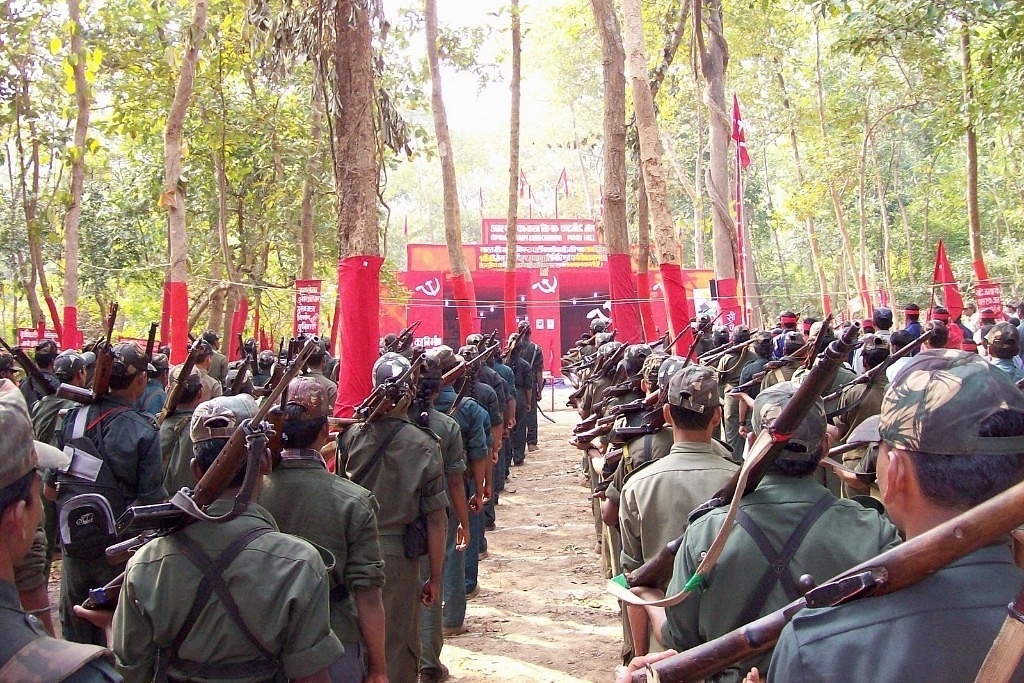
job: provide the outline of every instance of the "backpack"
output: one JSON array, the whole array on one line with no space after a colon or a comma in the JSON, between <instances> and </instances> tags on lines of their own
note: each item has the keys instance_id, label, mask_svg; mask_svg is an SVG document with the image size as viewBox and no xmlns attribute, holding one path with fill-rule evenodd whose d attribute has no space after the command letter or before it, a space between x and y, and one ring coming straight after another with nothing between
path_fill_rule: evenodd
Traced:
<instances>
[{"instance_id":1,"label":"backpack","mask_svg":"<svg viewBox=\"0 0 1024 683\"><path fill-rule=\"evenodd\" d=\"M119 483L103 457L101 450L93 440L84 434L112 415L128 409L123 407L108 410L89 423L87 406L75 411L70 437L64 445L64 452L72 458L65 468L57 471L55 482L57 493L56 507L58 536L63 552L71 557L87 560L102 558L107 547L117 542L116 521L124 513L127 506Z\"/></svg>"}]
</instances>

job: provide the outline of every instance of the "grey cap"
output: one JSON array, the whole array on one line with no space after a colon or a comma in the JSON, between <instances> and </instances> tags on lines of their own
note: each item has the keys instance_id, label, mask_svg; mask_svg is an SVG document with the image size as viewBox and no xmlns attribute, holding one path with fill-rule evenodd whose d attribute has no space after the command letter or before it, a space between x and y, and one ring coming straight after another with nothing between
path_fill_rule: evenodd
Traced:
<instances>
[{"instance_id":1,"label":"grey cap","mask_svg":"<svg viewBox=\"0 0 1024 683\"><path fill-rule=\"evenodd\" d=\"M721 405L718 393L717 373L711 367L691 364L677 371L669 381L667 401L671 405L679 407L701 414L710 409Z\"/></svg>"},{"instance_id":2,"label":"grey cap","mask_svg":"<svg viewBox=\"0 0 1024 683\"><path fill-rule=\"evenodd\" d=\"M258 409L255 399L247 394L240 394L235 396L225 396L217 397L199 404L194 411L190 424L190 437L194 443L221 438L229 438L238 426L245 420L253 417Z\"/></svg>"},{"instance_id":3,"label":"grey cap","mask_svg":"<svg viewBox=\"0 0 1024 683\"><path fill-rule=\"evenodd\" d=\"M790 437L784 450L784 457L790 460L810 459L821 449L826 433L826 422L823 406L820 400L815 400L798 427ZM751 420L755 432L772 426L786 404L790 401L797 391L797 385L788 381L776 384L759 393L754 403Z\"/></svg>"}]
</instances>

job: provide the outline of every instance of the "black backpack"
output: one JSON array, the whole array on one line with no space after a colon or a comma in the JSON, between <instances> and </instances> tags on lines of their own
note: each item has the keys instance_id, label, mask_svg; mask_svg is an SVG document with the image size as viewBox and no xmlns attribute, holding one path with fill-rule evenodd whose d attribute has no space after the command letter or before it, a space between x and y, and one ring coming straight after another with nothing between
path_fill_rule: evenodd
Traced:
<instances>
[{"instance_id":1,"label":"black backpack","mask_svg":"<svg viewBox=\"0 0 1024 683\"><path fill-rule=\"evenodd\" d=\"M88 560L104 557L105 548L117 542L116 522L127 507L122 488L104 458L100 448L85 432L90 431L111 415L128 410L123 407L108 410L88 423L89 406L83 406L67 418L73 420L70 436L63 447L72 459L65 469L57 471L55 481L57 493L56 507L58 536L63 552L71 557Z\"/></svg>"}]
</instances>

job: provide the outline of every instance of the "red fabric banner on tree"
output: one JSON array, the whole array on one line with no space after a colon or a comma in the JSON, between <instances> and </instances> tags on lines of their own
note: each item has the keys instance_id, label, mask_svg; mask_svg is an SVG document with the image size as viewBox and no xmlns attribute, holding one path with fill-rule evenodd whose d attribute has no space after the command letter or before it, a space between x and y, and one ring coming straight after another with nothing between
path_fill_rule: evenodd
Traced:
<instances>
[{"instance_id":1,"label":"red fabric banner on tree","mask_svg":"<svg viewBox=\"0 0 1024 683\"><path fill-rule=\"evenodd\" d=\"M610 297L611 301L611 316L614 329L618 330L617 340L627 344L638 343L642 337L640 323L639 307L637 301L636 284L632 270L630 254L609 254L608 260Z\"/></svg>"},{"instance_id":2,"label":"red fabric banner on tree","mask_svg":"<svg viewBox=\"0 0 1024 683\"><path fill-rule=\"evenodd\" d=\"M451 277L455 304L459 322L460 334L460 346L469 335L479 331L479 324L476 308L475 294L472 281L465 274Z\"/></svg>"},{"instance_id":3,"label":"red fabric banner on tree","mask_svg":"<svg viewBox=\"0 0 1024 683\"><path fill-rule=\"evenodd\" d=\"M188 336L189 332L188 313L189 308L187 282L167 281L164 285L164 296L168 313L167 332L165 338L171 349L171 356L170 360L172 364L183 363L188 353Z\"/></svg>"},{"instance_id":4,"label":"red fabric banner on tree","mask_svg":"<svg viewBox=\"0 0 1024 683\"><path fill-rule=\"evenodd\" d=\"M231 329L231 337L222 344L222 349L228 349L229 359L241 358L244 354L242 349L238 347L238 343L237 339L239 334L245 336L245 328L248 317L249 309L249 303L248 298L243 296L239 301L234 312ZM235 355L230 355L233 350Z\"/></svg>"},{"instance_id":5,"label":"red fabric banner on tree","mask_svg":"<svg viewBox=\"0 0 1024 683\"><path fill-rule=\"evenodd\" d=\"M61 345L62 349L80 349L84 340L77 327L77 308L73 306L64 306L64 322L61 339Z\"/></svg>"},{"instance_id":6,"label":"red fabric banner on tree","mask_svg":"<svg viewBox=\"0 0 1024 683\"><path fill-rule=\"evenodd\" d=\"M639 302L644 340L649 343L654 342L657 338L656 327L651 299L650 272L637 272L637 298Z\"/></svg>"},{"instance_id":7,"label":"red fabric banner on tree","mask_svg":"<svg viewBox=\"0 0 1024 683\"><path fill-rule=\"evenodd\" d=\"M674 338L680 332L686 330L677 343L673 352L679 355L685 355L691 345L693 338L690 322L693 317L693 306L687 294L683 281L682 273L679 264L662 263L659 268L661 274L665 305L668 317L670 336Z\"/></svg>"},{"instance_id":8,"label":"red fabric banner on tree","mask_svg":"<svg viewBox=\"0 0 1024 683\"><path fill-rule=\"evenodd\" d=\"M517 297L516 289L517 271L505 271L504 278L503 296L504 306L504 333L505 340L513 332L517 329L516 317Z\"/></svg>"},{"instance_id":9,"label":"red fabric banner on tree","mask_svg":"<svg viewBox=\"0 0 1024 683\"><path fill-rule=\"evenodd\" d=\"M944 307L949 311L950 320L954 321L962 314L964 305L957 282L954 276L946 254L943 241L939 238L933 277L933 299L936 288L940 291Z\"/></svg>"},{"instance_id":10,"label":"red fabric banner on tree","mask_svg":"<svg viewBox=\"0 0 1024 683\"><path fill-rule=\"evenodd\" d=\"M379 343L380 271L384 259L378 256L358 255L346 258L339 263L338 272L339 297L350 305L342 306L340 325L341 340L339 390L334 411L336 417L352 417L355 408L372 390L372 367L378 356Z\"/></svg>"},{"instance_id":11,"label":"red fabric banner on tree","mask_svg":"<svg viewBox=\"0 0 1024 683\"><path fill-rule=\"evenodd\" d=\"M742 310L736 296L737 288L737 280L733 278L714 280L715 294L721 315L716 324L727 327L731 332L735 327L743 322Z\"/></svg>"}]
</instances>

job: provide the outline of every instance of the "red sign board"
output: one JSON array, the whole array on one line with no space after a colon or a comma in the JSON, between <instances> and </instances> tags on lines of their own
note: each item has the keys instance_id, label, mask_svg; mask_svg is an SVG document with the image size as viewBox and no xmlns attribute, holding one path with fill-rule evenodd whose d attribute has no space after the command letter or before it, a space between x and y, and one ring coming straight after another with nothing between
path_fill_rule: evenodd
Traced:
<instances>
[{"instance_id":1,"label":"red sign board","mask_svg":"<svg viewBox=\"0 0 1024 683\"><path fill-rule=\"evenodd\" d=\"M407 325L420 320L420 324L414 335L413 344L427 350L443 344L444 273L439 271L408 271L400 275L403 283L413 295L408 304ZM387 330L381 329L382 333L392 332L396 333L400 330Z\"/></svg>"},{"instance_id":2,"label":"red sign board","mask_svg":"<svg viewBox=\"0 0 1024 683\"><path fill-rule=\"evenodd\" d=\"M30 348L36 346L41 339L38 328L27 328L19 327L17 330L17 345L23 348ZM58 337L56 330L44 330L42 338L50 339L59 344Z\"/></svg>"},{"instance_id":3,"label":"red sign board","mask_svg":"<svg viewBox=\"0 0 1024 683\"><path fill-rule=\"evenodd\" d=\"M319 332L319 325L321 301L322 280L296 280L296 299L293 328L293 336L297 337L302 334L317 336Z\"/></svg>"},{"instance_id":4,"label":"red sign board","mask_svg":"<svg viewBox=\"0 0 1024 683\"><path fill-rule=\"evenodd\" d=\"M975 285L974 290L978 310L991 309L995 314L997 318L1002 312L1002 306L1001 287L1000 283L984 280L979 282Z\"/></svg>"},{"instance_id":5,"label":"red sign board","mask_svg":"<svg viewBox=\"0 0 1024 683\"><path fill-rule=\"evenodd\" d=\"M607 251L601 243L600 233L594 221L587 219L518 219L516 228L517 244L517 268L590 268L603 267L607 260ZM484 219L482 231L483 240L478 253L478 269L499 269L505 267L507 248L507 221L503 219Z\"/></svg>"}]
</instances>

